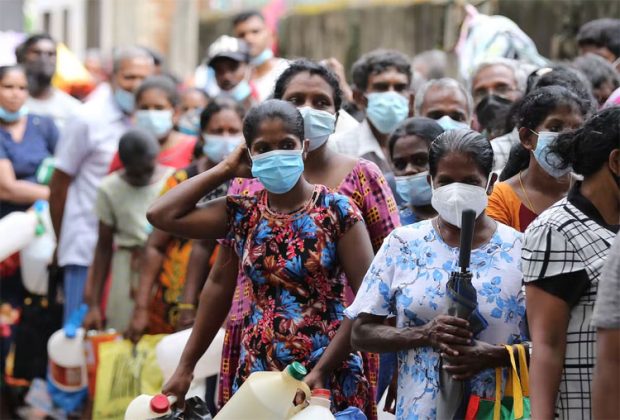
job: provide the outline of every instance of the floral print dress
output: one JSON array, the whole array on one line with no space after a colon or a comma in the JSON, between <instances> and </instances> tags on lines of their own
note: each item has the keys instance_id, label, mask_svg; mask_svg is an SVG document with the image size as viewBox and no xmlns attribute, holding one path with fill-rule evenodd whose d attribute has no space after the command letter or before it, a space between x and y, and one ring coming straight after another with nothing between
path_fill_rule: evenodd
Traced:
<instances>
[{"instance_id":1,"label":"floral print dress","mask_svg":"<svg viewBox=\"0 0 620 420\"><path fill-rule=\"evenodd\" d=\"M233 393L253 371L283 370L292 361L302 362L309 370L315 366L338 329L344 317L344 290L346 285L337 252L338 241L354 225L363 220L355 205L345 196L329 192L326 187L317 185L310 200L300 209L290 215L271 212L267 204L267 194L264 190L254 196L228 196L227 203L229 222L229 233L226 240L239 256L240 270L251 280L252 294L250 312L244 323L239 364L233 384ZM338 411L354 405L363 410L371 399L368 382L363 373L362 360L360 353L351 353L331 377L327 384L332 393L333 407Z\"/></svg>"},{"instance_id":2,"label":"floral print dress","mask_svg":"<svg viewBox=\"0 0 620 420\"><path fill-rule=\"evenodd\" d=\"M424 325L437 316L447 313L447 299L445 295L445 288L451 272L457 269L459 249L447 245L433 227L431 219L393 230L376 256L353 303L344 313L352 319L363 313L382 316L395 315L398 329ZM473 275L472 283L477 290L479 310L489 325L475 338L492 344L511 344L525 339L525 305L520 264L522 235L510 227L498 223L497 229L488 243L472 251L470 267ZM439 353L430 347L420 347L398 353L399 369L396 414L398 419L435 419L439 382ZM494 399L495 385L494 369L488 369L481 372L469 382L473 394L486 398Z\"/></svg>"}]
</instances>

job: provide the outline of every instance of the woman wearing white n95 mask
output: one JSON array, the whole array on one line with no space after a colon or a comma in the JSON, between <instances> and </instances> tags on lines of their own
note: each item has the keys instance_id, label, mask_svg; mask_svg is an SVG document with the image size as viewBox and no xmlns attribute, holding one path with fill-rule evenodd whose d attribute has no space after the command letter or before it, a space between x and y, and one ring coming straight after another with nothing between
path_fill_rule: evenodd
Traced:
<instances>
[{"instance_id":1,"label":"woman wearing white n95 mask","mask_svg":"<svg viewBox=\"0 0 620 420\"><path fill-rule=\"evenodd\" d=\"M495 389L495 368L509 366L508 353L502 345L524 341L525 304L521 286L522 275L519 265L522 243L521 234L508 226L495 222L483 212L497 175L492 173L493 153L490 143L478 133L470 130L450 130L437 137L431 145L429 153L429 182L433 187L431 203L439 215L435 218L395 229L385 241L368 271L354 302L344 313L354 320L351 345L358 350L374 352L399 352L399 368L396 413L397 418L436 418L440 367L459 381L466 381L473 395L494 400ZM461 218L461 211L472 208L477 214L474 231L471 259L472 283L477 292L478 310L484 321L480 322L484 329L477 334L472 333L469 321L447 315L446 286L451 272L456 270L458 264ZM396 327L383 323L388 316L396 316Z\"/></svg>"}]
</instances>

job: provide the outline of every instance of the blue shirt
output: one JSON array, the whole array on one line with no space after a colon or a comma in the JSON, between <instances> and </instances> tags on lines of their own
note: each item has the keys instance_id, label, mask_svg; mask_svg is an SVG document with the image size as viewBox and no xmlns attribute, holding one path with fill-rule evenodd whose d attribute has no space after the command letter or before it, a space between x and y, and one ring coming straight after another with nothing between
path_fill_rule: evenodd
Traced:
<instances>
[{"instance_id":1,"label":"blue shirt","mask_svg":"<svg viewBox=\"0 0 620 420\"><path fill-rule=\"evenodd\" d=\"M55 150L59 135L58 131L52 119L47 117L32 114L28 114L26 126L22 141L17 141L13 139L10 133L2 128L0 128L0 159L8 159L11 163L17 180L36 182L36 171L43 160L47 157L52 156ZM27 209L31 205L17 204L6 201L0 201L0 218L14 211L21 211Z\"/></svg>"}]
</instances>

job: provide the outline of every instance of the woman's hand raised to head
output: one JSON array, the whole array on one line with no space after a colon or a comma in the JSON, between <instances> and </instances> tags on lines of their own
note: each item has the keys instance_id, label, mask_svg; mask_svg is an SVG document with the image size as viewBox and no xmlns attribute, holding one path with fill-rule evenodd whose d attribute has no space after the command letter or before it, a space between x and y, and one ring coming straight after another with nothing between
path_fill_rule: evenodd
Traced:
<instances>
[{"instance_id":1,"label":"woman's hand raised to head","mask_svg":"<svg viewBox=\"0 0 620 420\"><path fill-rule=\"evenodd\" d=\"M226 172L233 177L244 178L253 178L251 170L252 165L247 147L245 143L244 143L235 148L231 154L226 157L222 163L226 167Z\"/></svg>"}]
</instances>

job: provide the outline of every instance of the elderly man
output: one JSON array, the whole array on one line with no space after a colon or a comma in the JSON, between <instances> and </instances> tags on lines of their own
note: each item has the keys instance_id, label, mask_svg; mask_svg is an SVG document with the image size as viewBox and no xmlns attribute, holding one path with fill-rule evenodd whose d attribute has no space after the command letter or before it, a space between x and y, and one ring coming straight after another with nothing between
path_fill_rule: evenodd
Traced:
<instances>
[{"instance_id":1,"label":"elderly man","mask_svg":"<svg viewBox=\"0 0 620 420\"><path fill-rule=\"evenodd\" d=\"M471 96L464 86L454 79L448 78L442 78L427 82L421 86L416 95L414 107L416 116L428 117L436 120L444 130L464 128L469 128L473 115L473 100Z\"/></svg>"},{"instance_id":2,"label":"elderly man","mask_svg":"<svg viewBox=\"0 0 620 420\"><path fill-rule=\"evenodd\" d=\"M78 110L80 102L68 94L52 86L52 79L55 73L57 56L56 49L56 43L48 34L35 34L26 39L16 50L16 61L25 68L28 80L29 97L26 104L30 112L52 118L59 129L63 128L66 120Z\"/></svg>"},{"instance_id":3,"label":"elderly man","mask_svg":"<svg viewBox=\"0 0 620 420\"><path fill-rule=\"evenodd\" d=\"M500 172L506 164L511 148L519 142L518 134L514 128L509 114L514 103L524 95L526 81L526 75L517 62L509 59L499 58L481 63L473 73L471 80L471 92L474 100L475 112L475 119L472 126L486 135L491 142L494 152L494 171Z\"/></svg>"},{"instance_id":4,"label":"elderly man","mask_svg":"<svg viewBox=\"0 0 620 420\"><path fill-rule=\"evenodd\" d=\"M471 93L474 100L476 123L474 127L484 134L491 140L509 132L513 127L507 127L506 120L513 103L522 97L525 89L525 76L515 61L506 59L497 59L480 64L471 77Z\"/></svg>"},{"instance_id":5,"label":"elderly man","mask_svg":"<svg viewBox=\"0 0 620 420\"><path fill-rule=\"evenodd\" d=\"M57 258L59 266L64 267L65 319L79 306L82 300L88 269L93 259L98 227L94 207L98 187L102 179L107 173L112 159L117 150L119 139L129 126L129 117L134 109L134 92L146 77L153 74L155 68L153 58L146 50L134 47L121 50L115 54L110 92L82 106L74 118L68 121L65 132L56 149L56 168L50 184L50 210L53 224L58 240Z\"/></svg>"}]
</instances>

